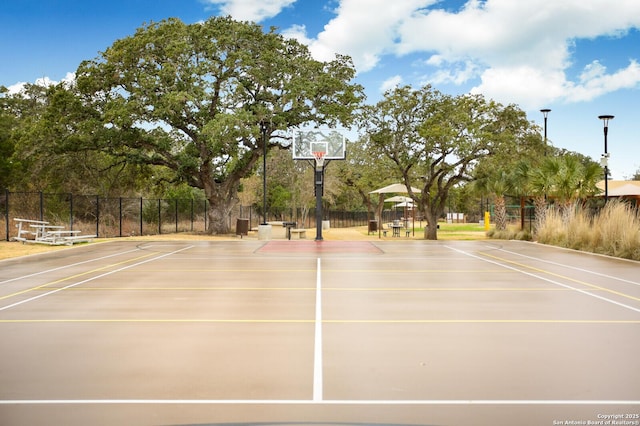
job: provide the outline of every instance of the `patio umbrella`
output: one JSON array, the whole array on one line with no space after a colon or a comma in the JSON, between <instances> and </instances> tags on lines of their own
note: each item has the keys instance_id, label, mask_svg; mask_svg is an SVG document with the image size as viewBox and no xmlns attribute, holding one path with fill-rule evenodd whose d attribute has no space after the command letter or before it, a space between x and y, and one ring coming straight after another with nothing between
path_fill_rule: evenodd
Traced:
<instances>
[{"instance_id":1,"label":"patio umbrella","mask_svg":"<svg viewBox=\"0 0 640 426\"><path fill-rule=\"evenodd\" d=\"M388 198L383 201L386 202L393 202L398 203L409 202L413 202L413 201L410 197L402 196L393 196L395 197Z\"/></svg>"},{"instance_id":2,"label":"patio umbrella","mask_svg":"<svg viewBox=\"0 0 640 426\"><path fill-rule=\"evenodd\" d=\"M395 183L375 190L370 192L370 194L381 193L407 193L409 192L405 184ZM422 190L412 187L411 186L411 190L416 193L420 193Z\"/></svg>"},{"instance_id":3,"label":"patio umbrella","mask_svg":"<svg viewBox=\"0 0 640 426\"><path fill-rule=\"evenodd\" d=\"M407 193L409 192L406 185L399 183L395 183L372 191L368 194L374 194L395 193ZM411 187L412 192L420 194L421 190L417 188ZM400 202L408 201L405 198L412 201L410 197L403 197L403 200L399 201ZM378 227L379 238L380 238L381 224Z\"/></svg>"},{"instance_id":4,"label":"patio umbrella","mask_svg":"<svg viewBox=\"0 0 640 426\"><path fill-rule=\"evenodd\" d=\"M414 205L414 203L409 201L404 201L406 202L402 202L396 205L396 207L406 207L409 209L413 209Z\"/></svg>"}]
</instances>

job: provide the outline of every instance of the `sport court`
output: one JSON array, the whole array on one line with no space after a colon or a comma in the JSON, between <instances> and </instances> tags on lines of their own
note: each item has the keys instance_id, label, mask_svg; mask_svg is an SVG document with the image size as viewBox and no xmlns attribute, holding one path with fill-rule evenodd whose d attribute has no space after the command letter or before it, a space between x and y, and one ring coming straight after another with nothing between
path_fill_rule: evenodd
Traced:
<instances>
[{"instance_id":1,"label":"sport court","mask_svg":"<svg viewBox=\"0 0 640 426\"><path fill-rule=\"evenodd\" d=\"M0 338L3 358L0 367L0 423L8 425L36 424L93 425L296 425L546 425L606 421L614 416L640 425L640 264L524 242L500 241L244 241L120 241L99 243L0 262Z\"/></svg>"}]
</instances>

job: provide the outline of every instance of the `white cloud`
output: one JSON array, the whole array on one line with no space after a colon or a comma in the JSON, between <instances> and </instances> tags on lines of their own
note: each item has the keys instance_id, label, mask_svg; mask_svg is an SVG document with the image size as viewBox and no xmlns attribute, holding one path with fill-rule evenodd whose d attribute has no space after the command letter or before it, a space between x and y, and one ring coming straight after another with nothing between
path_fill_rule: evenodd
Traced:
<instances>
[{"instance_id":1,"label":"white cloud","mask_svg":"<svg viewBox=\"0 0 640 426\"><path fill-rule=\"evenodd\" d=\"M238 20L259 22L265 19L275 16L281 12L284 8L292 4L297 0L205 0L208 4L219 5L222 15L229 15Z\"/></svg>"},{"instance_id":2,"label":"white cloud","mask_svg":"<svg viewBox=\"0 0 640 426\"><path fill-rule=\"evenodd\" d=\"M360 74L378 67L384 55L425 55L424 70L420 79L436 84L475 85L473 90L503 102L514 102L524 105L536 105L553 101L574 101L593 98L621 87L634 87L640 83L637 62L632 58L626 68L610 73L596 62L585 68L576 81L570 81L567 71L573 64L576 40L589 40L604 36L614 37L622 35L631 28L640 28L640 0L617 0L614 8L609 0L529 0L525 1L503 0L470 0L458 11L440 9L448 3L434 0L341 0L335 16L314 39L299 30L296 34L309 45L312 53L317 59L330 60L336 52L351 55ZM640 56L636 51L628 54Z\"/></svg>"},{"instance_id":3,"label":"white cloud","mask_svg":"<svg viewBox=\"0 0 640 426\"><path fill-rule=\"evenodd\" d=\"M600 62L596 60L590 64L585 67L583 72L579 76L580 81L584 83L603 76L606 72L606 67L600 64Z\"/></svg>"},{"instance_id":4,"label":"white cloud","mask_svg":"<svg viewBox=\"0 0 640 426\"><path fill-rule=\"evenodd\" d=\"M302 44L309 45L314 41L307 37L306 30L306 25L295 25L291 27L282 31L281 34L285 37L289 38L294 39Z\"/></svg>"},{"instance_id":5,"label":"white cloud","mask_svg":"<svg viewBox=\"0 0 640 426\"><path fill-rule=\"evenodd\" d=\"M21 92L26 84L28 84L25 82L18 82L14 84L7 87L9 95L10 94L17 94Z\"/></svg>"},{"instance_id":6,"label":"white cloud","mask_svg":"<svg viewBox=\"0 0 640 426\"><path fill-rule=\"evenodd\" d=\"M438 0L341 0L339 6L336 10L336 17L326 24L324 29L310 45L311 52L317 59L324 60L332 59L336 53L351 55L358 72L365 72L374 68L378 63L382 55L392 53L395 49L398 26L417 9L434 3Z\"/></svg>"},{"instance_id":7,"label":"white cloud","mask_svg":"<svg viewBox=\"0 0 640 426\"><path fill-rule=\"evenodd\" d=\"M566 82L564 73L560 71L550 72L543 71L533 66L524 65L520 66L487 68L481 75L481 84L471 89L471 93L478 93L505 103L517 103L525 109L547 104L553 100L563 96L566 91Z\"/></svg>"},{"instance_id":8,"label":"white cloud","mask_svg":"<svg viewBox=\"0 0 640 426\"><path fill-rule=\"evenodd\" d=\"M437 55L433 55L426 60L425 62L428 66L429 65L437 67L441 66L444 62L446 62L443 56L441 55L435 54Z\"/></svg>"},{"instance_id":9,"label":"white cloud","mask_svg":"<svg viewBox=\"0 0 640 426\"><path fill-rule=\"evenodd\" d=\"M479 67L474 61L470 60L460 61L456 63L450 63L440 58L435 64L439 69L427 77L425 82L433 85L448 84L461 85L470 80L478 77L480 71ZM430 65L435 65L433 61L430 60L426 62Z\"/></svg>"},{"instance_id":10,"label":"white cloud","mask_svg":"<svg viewBox=\"0 0 640 426\"><path fill-rule=\"evenodd\" d=\"M37 78L33 84L45 87L52 86L57 84L61 82L70 85L74 84L75 80L75 73L69 71L61 81L56 81L52 80L48 77ZM21 92L28 83L24 82L19 82L7 87L9 94L16 94Z\"/></svg>"},{"instance_id":11,"label":"white cloud","mask_svg":"<svg viewBox=\"0 0 640 426\"><path fill-rule=\"evenodd\" d=\"M399 86L403 83L403 79L401 75L396 75L388 79L383 82L380 88L380 91L384 93L388 90L389 90L393 89Z\"/></svg>"},{"instance_id":12,"label":"white cloud","mask_svg":"<svg viewBox=\"0 0 640 426\"><path fill-rule=\"evenodd\" d=\"M623 89L627 89L635 87L640 83L640 64L633 59L627 67L611 74L606 74L606 68L596 61L588 65L580 76L580 84L571 84L566 96L568 101L576 102L579 101L589 101L601 95Z\"/></svg>"}]
</instances>

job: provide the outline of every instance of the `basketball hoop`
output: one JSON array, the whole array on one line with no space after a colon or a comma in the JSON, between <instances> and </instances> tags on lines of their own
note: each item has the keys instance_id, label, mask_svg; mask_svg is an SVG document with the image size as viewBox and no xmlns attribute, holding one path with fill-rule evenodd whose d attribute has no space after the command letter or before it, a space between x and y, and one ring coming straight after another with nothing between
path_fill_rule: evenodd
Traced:
<instances>
[{"instance_id":1,"label":"basketball hoop","mask_svg":"<svg viewBox=\"0 0 640 426\"><path fill-rule=\"evenodd\" d=\"M318 152L314 152L312 153L315 158L316 170L322 170L324 165L324 159L326 152L322 151Z\"/></svg>"}]
</instances>

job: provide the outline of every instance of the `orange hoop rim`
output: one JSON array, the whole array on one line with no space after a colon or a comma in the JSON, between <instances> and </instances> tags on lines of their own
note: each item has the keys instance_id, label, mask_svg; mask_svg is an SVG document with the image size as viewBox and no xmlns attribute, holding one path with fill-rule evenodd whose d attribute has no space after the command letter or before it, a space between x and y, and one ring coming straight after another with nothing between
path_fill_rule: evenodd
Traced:
<instances>
[{"instance_id":1,"label":"orange hoop rim","mask_svg":"<svg viewBox=\"0 0 640 426\"><path fill-rule=\"evenodd\" d=\"M314 151L313 153L312 151L313 156L315 157L316 169L320 169L323 168L324 164L324 158L326 154L327 153L322 151L318 152Z\"/></svg>"}]
</instances>

